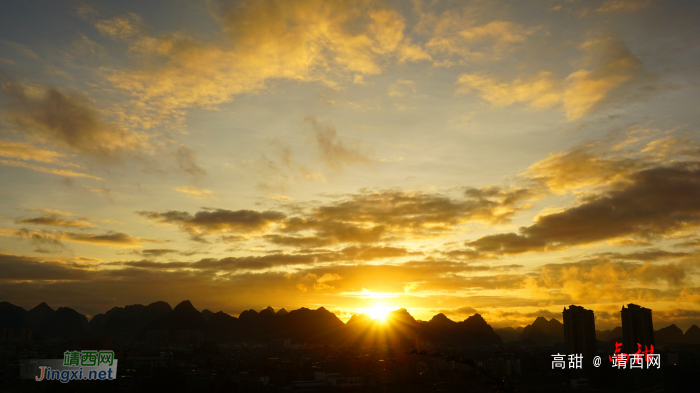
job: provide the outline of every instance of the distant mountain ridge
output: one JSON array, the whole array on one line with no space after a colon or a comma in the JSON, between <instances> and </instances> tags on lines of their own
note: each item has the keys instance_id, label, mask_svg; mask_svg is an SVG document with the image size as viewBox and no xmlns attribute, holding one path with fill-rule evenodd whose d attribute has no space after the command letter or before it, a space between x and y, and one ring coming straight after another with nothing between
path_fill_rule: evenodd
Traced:
<instances>
[{"instance_id":1,"label":"distant mountain ridge","mask_svg":"<svg viewBox=\"0 0 700 393\"><path fill-rule=\"evenodd\" d=\"M551 345L564 342L564 331L563 324L554 318L550 319L549 321L545 318L540 316L530 325L524 327L519 339L523 343L535 345Z\"/></svg>"},{"instance_id":2,"label":"distant mountain ridge","mask_svg":"<svg viewBox=\"0 0 700 393\"><path fill-rule=\"evenodd\" d=\"M238 318L220 311L215 313L209 310L198 311L187 299L173 308L168 303L160 301L145 305L138 304L112 308L104 314L97 314L89 322L85 316L66 306L55 310L43 302L28 311L8 302L0 302L0 330L7 327L13 330L13 337L20 337L23 328L32 328L38 338L59 339L78 339L84 337L99 337L143 341L148 339L149 331L168 332L171 342L179 331L201 331L203 339L218 342L235 342L239 341L266 342L277 339L290 339L294 342L372 345L384 345L407 338L451 346L492 346L509 342L525 345L552 345L564 342L563 325L557 320L537 317L533 323L524 327L494 329L477 313L460 322L455 322L442 313L435 315L428 321L418 321L404 308L390 312L385 323L375 320L364 314L353 315L345 324L335 314L322 307L315 310L305 308L289 311L267 307L259 312L252 309L243 311ZM674 324L655 332L656 343L683 343L700 344L700 328L694 325L684 333ZM622 339L622 329L618 327L612 330L596 331L597 339L604 342Z\"/></svg>"}]
</instances>

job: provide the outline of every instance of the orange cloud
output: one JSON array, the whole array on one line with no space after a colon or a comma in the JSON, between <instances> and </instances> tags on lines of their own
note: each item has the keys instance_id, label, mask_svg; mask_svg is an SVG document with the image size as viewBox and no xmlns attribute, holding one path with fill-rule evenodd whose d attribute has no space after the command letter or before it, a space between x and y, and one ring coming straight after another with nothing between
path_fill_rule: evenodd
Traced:
<instances>
[{"instance_id":1,"label":"orange cloud","mask_svg":"<svg viewBox=\"0 0 700 393\"><path fill-rule=\"evenodd\" d=\"M133 108L133 113L139 113L152 124L167 118L183 119L181 109L195 107L213 108L232 99L237 95L263 89L267 81L279 78L304 81L318 81L334 88L345 75L370 75L380 73L388 57L396 62L415 61L430 58L423 50L404 36L405 19L397 12L373 1L345 2L314 0L293 1L264 0L260 1L238 2L221 1L212 4L211 10L223 30L230 38L229 42L212 43L200 42L184 33L172 33L154 37L147 34L138 15L130 14L96 22L96 27L103 34L111 38L126 41L130 52L142 59L153 59L148 63L156 67L143 67L123 71L111 70L106 78L116 87L133 95L143 105Z\"/></svg>"},{"instance_id":2,"label":"orange cloud","mask_svg":"<svg viewBox=\"0 0 700 393\"><path fill-rule=\"evenodd\" d=\"M610 38L586 41L579 47L588 54L584 59L587 66L571 73L563 80L555 78L552 73L543 71L536 75L507 82L502 82L497 78L480 74L462 74L456 82L457 94L465 94L475 92L482 98L497 106L507 106L516 103L524 103L533 108L544 109L560 105L569 121L577 119L588 114L609 95L612 90L641 75L642 62L636 57L622 44Z\"/></svg>"},{"instance_id":3,"label":"orange cloud","mask_svg":"<svg viewBox=\"0 0 700 393\"><path fill-rule=\"evenodd\" d=\"M98 112L86 98L75 94L66 94L53 87L32 87L17 83L6 82L3 86L4 91L13 99L5 115L9 121L28 134L45 141L55 143L64 148L69 148L79 152L88 154L100 160L119 157L124 152L143 149L147 144L144 136L105 121L99 116Z\"/></svg>"}]
</instances>

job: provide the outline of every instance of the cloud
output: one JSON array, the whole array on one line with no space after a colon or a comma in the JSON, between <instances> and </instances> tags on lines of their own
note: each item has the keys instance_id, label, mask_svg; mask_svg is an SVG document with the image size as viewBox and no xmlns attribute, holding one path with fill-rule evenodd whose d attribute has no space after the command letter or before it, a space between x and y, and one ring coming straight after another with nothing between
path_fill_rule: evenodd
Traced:
<instances>
[{"instance_id":1,"label":"cloud","mask_svg":"<svg viewBox=\"0 0 700 393\"><path fill-rule=\"evenodd\" d=\"M404 36L405 25L404 18L397 12L373 1L343 2L317 0L287 1L272 0L237 2L223 0L210 2L211 13L229 40L222 42L202 42L183 32L173 32L155 36L149 35L139 15L129 14L97 22L96 27L101 33L111 38L125 41L140 64L131 70L109 70L106 78L117 88L134 96L141 105L137 113L155 123L169 117L184 121L182 109L195 107L212 108L232 100L238 95L264 89L268 80L279 79L306 81L317 81L333 87L350 75L371 75L379 73L388 61L399 63L430 58L421 49Z\"/></svg>"},{"instance_id":2,"label":"cloud","mask_svg":"<svg viewBox=\"0 0 700 393\"><path fill-rule=\"evenodd\" d=\"M668 259L676 259L693 255L685 252L671 252L659 249L648 249L640 251L628 253L611 252L597 253L593 256L600 257L604 257L615 260L625 260L649 262Z\"/></svg>"},{"instance_id":3,"label":"cloud","mask_svg":"<svg viewBox=\"0 0 700 393\"><path fill-rule=\"evenodd\" d=\"M549 214L538 217L533 225L520 228L519 234L512 233L488 235L466 244L478 251L499 254L519 254L531 251L543 251L629 237L645 240L656 239L683 230L695 228L700 224L700 168L697 163L684 162L673 165L643 170L630 175L625 182L620 182L609 191L601 194L588 196L583 203L554 214Z\"/></svg>"},{"instance_id":4,"label":"cloud","mask_svg":"<svg viewBox=\"0 0 700 393\"><path fill-rule=\"evenodd\" d=\"M93 315L114 307L114 297L121 298L124 304L140 304L163 300L175 305L184 299L182 293L188 293L187 298L199 306L205 304L212 309L222 309L234 315L252 307L263 309L268 304L283 304L288 307L299 299L293 283L285 279L283 273L268 272L217 277L208 272L193 272L181 269L169 271L127 267L120 269L87 269L83 266L67 263L52 265L50 259L9 256L10 262L0 255L0 279L6 278L0 288L0 297L15 304L30 307L51 298L51 305L78 306L78 311L90 310ZM180 294L172 294L172 288L181 288ZM283 292L285 297L274 299L276 295ZM261 304L250 300L258 298Z\"/></svg>"},{"instance_id":5,"label":"cloud","mask_svg":"<svg viewBox=\"0 0 700 393\"><path fill-rule=\"evenodd\" d=\"M98 112L86 98L75 94L66 94L54 87L31 87L18 83L8 82L3 84L4 91L12 100L5 114L8 121L23 131L31 135L70 149L104 160L118 157L125 152L142 149L146 143L144 137L101 119Z\"/></svg>"},{"instance_id":6,"label":"cloud","mask_svg":"<svg viewBox=\"0 0 700 393\"><path fill-rule=\"evenodd\" d=\"M6 157L12 159L19 159L25 161L34 161L43 163L56 164L63 166L70 166L79 167L78 165L62 161L66 154L50 150L41 149L26 143L0 140L0 156Z\"/></svg>"},{"instance_id":7,"label":"cloud","mask_svg":"<svg viewBox=\"0 0 700 393\"><path fill-rule=\"evenodd\" d=\"M76 228L96 228L93 224L89 223L89 222L59 218L55 216L47 215L34 218L19 219L15 221L18 224L30 224L34 225L55 226L67 227Z\"/></svg>"},{"instance_id":8,"label":"cloud","mask_svg":"<svg viewBox=\"0 0 700 393\"><path fill-rule=\"evenodd\" d=\"M518 321L553 312L542 307L553 307L556 312L573 301L598 304L602 301L644 301L675 300L681 293L691 302L696 289L678 287L689 272L686 265L670 264L654 266L636 263L615 263L602 258L595 260L561 264L550 264L531 274L523 275L503 273L519 267L492 267L450 262L413 261L405 264L312 266L322 259L320 252L316 256L281 254L252 257L208 258L193 262L118 261L99 264L74 258L70 261L14 256L0 253L0 280L5 280L6 285L0 286L0 296L11 301L32 302L43 301L47 295L56 302L73 302L84 307L102 307L99 312L114 306L109 299L122 296L125 303L143 303L145 299L161 299L173 302L181 301L181 296L171 299L173 286L178 288L196 302L238 305L240 310L251 308L264 308L266 303L287 305L315 303L314 293L324 293L324 304L351 309L376 300L376 295L403 306L434 308L436 303L444 306L441 312L451 316L472 316L477 310L491 321ZM507 296L453 296L454 291L508 289L513 293ZM635 283L663 282L672 285L673 291L633 287ZM526 296L528 289L538 287L548 296L533 299ZM595 313L607 319L604 307L598 306ZM292 271L273 271L286 266ZM469 275L476 272L489 275ZM414 295L416 289L421 296Z\"/></svg>"},{"instance_id":9,"label":"cloud","mask_svg":"<svg viewBox=\"0 0 700 393\"><path fill-rule=\"evenodd\" d=\"M144 27L142 19L140 16L133 13L128 13L127 15L119 16L113 18L109 20L100 20L95 25L96 29L102 34L116 40L124 40L132 38L143 33L144 31Z\"/></svg>"},{"instance_id":10,"label":"cloud","mask_svg":"<svg viewBox=\"0 0 700 393\"><path fill-rule=\"evenodd\" d=\"M0 159L0 164L9 166L20 167L34 170L45 173L53 174L66 177L71 177L88 178L96 180L105 180L99 177L83 173L76 172L71 170L54 168L35 165L21 161L13 160L6 160Z\"/></svg>"},{"instance_id":11,"label":"cloud","mask_svg":"<svg viewBox=\"0 0 700 393\"><path fill-rule=\"evenodd\" d=\"M348 145L337 136L337 132L334 127L320 123L313 117L307 117L305 120L311 124L314 131L314 134L321 160L330 168L335 170L339 170L346 166L358 164L370 165L377 161L372 151L357 145Z\"/></svg>"},{"instance_id":12,"label":"cloud","mask_svg":"<svg viewBox=\"0 0 700 393\"><path fill-rule=\"evenodd\" d=\"M556 152L530 166L525 174L528 179L544 185L553 192L562 193L569 190L590 186L606 185L626 178L649 164L646 160L631 156L611 156L600 150L602 143L591 143L576 147L566 152Z\"/></svg>"},{"instance_id":13,"label":"cloud","mask_svg":"<svg viewBox=\"0 0 700 393\"><path fill-rule=\"evenodd\" d=\"M547 191L559 194L569 191L579 191L587 187L604 188L616 183L628 181L631 175L645 169L649 169L679 162L697 160L700 156L700 144L691 138L683 136L666 135L657 129L647 129L631 128L625 132L625 140L618 143L618 137L605 138L605 140L581 144L569 150L551 153L548 157L533 164L521 175L524 181L546 187ZM659 134L666 136L644 143L645 139L652 138Z\"/></svg>"},{"instance_id":14,"label":"cloud","mask_svg":"<svg viewBox=\"0 0 700 393\"><path fill-rule=\"evenodd\" d=\"M691 281L690 277L697 269L694 264L672 262L664 264L644 262L645 263L613 261L605 256L576 262L546 264L536 269L536 273L527 276L519 282L520 287L529 294L552 299L560 298L556 304L579 303L600 304L622 302L643 302L674 301ZM669 289L659 289L665 287Z\"/></svg>"},{"instance_id":15,"label":"cloud","mask_svg":"<svg viewBox=\"0 0 700 393\"><path fill-rule=\"evenodd\" d=\"M691 247L693 248L700 247L700 238L695 238L695 239L684 241L673 246L675 247Z\"/></svg>"},{"instance_id":16,"label":"cloud","mask_svg":"<svg viewBox=\"0 0 700 393\"><path fill-rule=\"evenodd\" d=\"M334 289L334 287L326 283L342 280L342 277L336 274L326 273L319 277L317 274L311 273L307 273L303 276L295 274L288 274L284 274L286 279L296 281L296 288L305 292L310 289L319 290L323 290Z\"/></svg>"},{"instance_id":17,"label":"cloud","mask_svg":"<svg viewBox=\"0 0 700 393\"><path fill-rule=\"evenodd\" d=\"M434 57L434 66L451 66L457 64L470 64L476 61L493 60L499 59L503 53L512 49L517 45L525 42L529 36L535 32L535 28L527 28L513 22L501 20L492 20L487 22L479 21L478 16L483 14L483 10L476 10L477 5L470 5L461 10L452 9L444 12L438 16L433 13L425 11L421 12L421 20L416 27L417 32L429 34L429 38L425 45L426 51Z\"/></svg>"},{"instance_id":18,"label":"cloud","mask_svg":"<svg viewBox=\"0 0 700 393\"><path fill-rule=\"evenodd\" d=\"M294 231L321 225L325 222L340 222L381 225L400 231L404 230L416 233L440 232L451 229L457 225L471 221L480 221L490 223L506 222L519 208L517 204L527 197L528 193L489 187L484 189L465 188L465 199L452 198L439 194L403 191L383 190L373 191L369 190L349 195L345 198L336 202L315 208L306 222L290 219L286 224L286 229Z\"/></svg>"},{"instance_id":19,"label":"cloud","mask_svg":"<svg viewBox=\"0 0 700 393\"><path fill-rule=\"evenodd\" d=\"M73 214L69 212L67 212L51 209L35 209L38 211L49 214L57 216L72 216Z\"/></svg>"},{"instance_id":20,"label":"cloud","mask_svg":"<svg viewBox=\"0 0 700 393\"><path fill-rule=\"evenodd\" d=\"M420 288L420 283L410 283L403 286L404 292L409 293L418 291Z\"/></svg>"},{"instance_id":21,"label":"cloud","mask_svg":"<svg viewBox=\"0 0 700 393\"><path fill-rule=\"evenodd\" d=\"M283 192L294 182L312 182L325 183L326 179L323 174L315 172L309 168L309 163L300 162L295 156L291 148L284 145L278 141L274 141L274 145L278 148L277 160L271 158L262 153L257 161L240 160L239 164L224 163L225 166L238 172L240 175L249 176L255 180L257 188L268 193L278 193Z\"/></svg>"},{"instance_id":22,"label":"cloud","mask_svg":"<svg viewBox=\"0 0 700 393\"><path fill-rule=\"evenodd\" d=\"M81 34L79 39L74 39L72 46L73 46L72 53L79 56L84 56L91 55L100 58L106 55L106 49L102 46L96 42L90 39L85 35ZM66 56L71 56L67 54Z\"/></svg>"},{"instance_id":23,"label":"cloud","mask_svg":"<svg viewBox=\"0 0 700 393\"><path fill-rule=\"evenodd\" d=\"M266 234L264 238L273 244L295 247L322 247L342 243L371 243L401 239L436 237L453 231L460 225L472 222L492 224L508 222L516 212L529 207L524 201L535 196L530 190L514 188L484 187L463 189L463 198L452 198L438 194L389 190L381 190L377 191L365 190L359 193L344 195L343 199L327 204L321 204L312 208L309 212L282 220L276 233Z\"/></svg>"},{"instance_id":24,"label":"cloud","mask_svg":"<svg viewBox=\"0 0 700 393\"><path fill-rule=\"evenodd\" d=\"M46 254L59 252L69 249L61 241L59 237L44 231L31 231L26 229L22 229L14 231L12 230L4 229L0 231L0 235L5 236L25 237L29 240L30 244L37 248L32 251Z\"/></svg>"},{"instance_id":25,"label":"cloud","mask_svg":"<svg viewBox=\"0 0 700 393\"><path fill-rule=\"evenodd\" d=\"M564 108L568 120L573 120L586 115L614 89L640 75L644 64L622 44L610 38L586 41L581 46L589 55L589 61L594 69L580 69L570 74L566 79L566 85L562 98Z\"/></svg>"},{"instance_id":26,"label":"cloud","mask_svg":"<svg viewBox=\"0 0 700 393\"><path fill-rule=\"evenodd\" d=\"M178 165L179 170L193 176L194 177L198 177L206 175L206 171L196 163L196 153L188 147L182 145L175 153L175 158Z\"/></svg>"},{"instance_id":27,"label":"cloud","mask_svg":"<svg viewBox=\"0 0 700 393\"><path fill-rule=\"evenodd\" d=\"M132 250L127 253L129 254L138 255L147 258L155 258L171 254L176 254L182 256L191 256L197 254L206 254L209 252L202 252L194 250L188 251L182 251L174 249L162 248L158 249L154 249Z\"/></svg>"},{"instance_id":28,"label":"cloud","mask_svg":"<svg viewBox=\"0 0 700 393\"><path fill-rule=\"evenodd\" d=\"M416 93L415 84L413 81L401 79L398 79L396 82L389 86L388 90L387 95L392 98L400 98L404 97L407 93L415 95Z\"/></svg>"},{"instance_id":29,"label":"cloud","mask_svg":"<svg viewBox=\"0 0 700 393\"><path fill-rule=\"evenodd\" d=\"M457 94L464 94L475 92L482 98L494 105L502 107L518 103L523 103L537 109L545 109L560 105L569 121L585 116L594 110L596 106L605 100L613 90L642 75L643 63L621 43L611 38L585 41L580 47L586 54L582 62L584 67L572 72L563 80L555 78L552 73L544 71L534 76L516 79L508 82L502 82L497 78L481 74L461 74L456 82Z\"/></svg>"},{"instance_id":30,"label":"cloud","mask_svg":"<svg viewBox=\"0 0 700 393\"><path fill-rule=\"evenodd\" d=\"M502 107L518 103L528 103L532 108L545 109L557 105L561 102L560 82L555 80L550 72L541 72L535 76L524 79L518 79L508 82L501 82L497 78L479 74L461 74L456 82L458 94L467 94L475 91L484 99L496 106Z\"/></svg>"},{"instance_id":31,"label":"cloud","mask_svg":"<svg viewBox=\"0 0 700 393\"><path fill-rule=\"evenodd\" d=\"M100 234L81 233L66 231L59 231L55 230L51 231L21 229L17 230L11 229L0 229L0 236L26 237L34 242L51 243L62 246L61 241L69 241L97 245L103 245L117 247L139 247L144 242L156 242L161 243L166 241L161 239L133 237L125 233L110 231Z\"/></svg>"},{"instance_id":32,"label":"cloud","mask_svg":"<svg viewBox=\"0 0 700 393\"><path fill-rule=\"evenodd\" d=\"M519 265L492 267L482 265L472 266L464 263L419 261L393 265L344 265L339 262L350 261L340 253L323 252L319 253L298 255L278 253L264 256L230 257L218 259L208 258L195 262L155 262L150 260L110 262L104 266L136 268L151 271L189 271L209 277L231 277L253 271L282 271L285 277L295 282L294 288L305 290L296 285L300 282L308 289L317 284L317 289L332 289L351 297L360 297L368 295L360 289L366 287L379 292L394 293L405 293L405 283L420 283L420 290L430 292L485 288L489 289L500 288L516 289L521 287L524 277L516 275L506 276L501 272L521 268ZM499 275L466 277L458 273L499 272ZM333 277L342 277L342 282L335 282L332 287L321 286L316 280L325 281L337 281ZM392 276L392 280L385 279Z\"/></svg>"},{"instance_id":33,"label":"cloud","mask_svg":"<svg viewBox=\"0 0 700 393\"><path fill-rule=\"evenodd\" d=\"M95 16L99 15L99 12L92 7L91 5L87 4L80 4L76 9L76 15L83 19L87 19L93 16Z\"/></svg>"},{"instance_id":34,"label":"cloud","mask_svg":"<svg viewBox=\"0 0 700 393\"><path fill-rule=\"evenodd\" d=\"M199 199L208 199L211 194L214 192L209 190L190 186L182 186L174 189L177 191L186 194L187 196Z\"/></svg>"},{"instance_id":35,"label":"cloud","mask_svg":"<svg viewBox=\"0 0 700 393\"><path fill-rule=\"evenodd\" d=\"M41 261L34 258L0 253L0 281L33 281L35 280L64 281L85 280L95 276L95 271L75 263L56 262L48 261Z\"/></svg>"},{"instance_id":36,"label":"cloud","mask_svg":"<svg viewBox=\"0 0 700 393\"><path fill-rule=\"evenodd\" d=\"M165 269L186 269L205 270L215 272L235 272L241 270L265 270L283 266L311 264L315 263L318 259L313 255L272 254L263 256L229 257L218 259L206 258L196 262L167 262L137 261L115 262L108 263L108 265L117 266L125 266L138 268L164 270Z\"/></svg>"},{"instance_id":37,"label":"cloud","mask_svg":"<svg viewBox=\"0 0 700 393\"><path fill-rule=\"evenodd\" d=\"M593 284L605 287L612 285L622 285L626 282L635 282L648 285L661 281L673 286L683 285L692 269L685 265L672 262L664 264L621 262L614 262L606 258L596 258L590 260L568 263L546 264L541 267L540 282L548 288L566 287L573 282L579 282L587 285Z\"/></svg>"},{"instance_id":38,"label":"cloud","mask_svg":"<svg viewBox=\"0 0 700 393\"><path fill-rule=\"evenodd\" d=\"M222 209L207 209L196 213L192 215L186 212L174 211L159 212L151 211L141 211L136 213L151 220L164 224L169 224L178 225L182 231L195 235L225 233L245 233L261 231L271 225L284 219L286 216L282 213L274 211L268 211L262 212L250 210L243 210L233 211Z\"/></svg>"},{"instance_id":39,"label":"cloud","mask_svg":"<svg viewBox=\"0 0 700 393\"><path fill-rule=\"evenodd\" d=\"M168 254L175 253L179 252L177 250L169 249L145 249L140 251L140 254L146 257L157 257L162 256Z\"/></svg>"},{"instance_id":40,"label":"cloud","mask_svg":"<svg viewBox=\"0 0 700 393\"><path fill-rule=\"evenodd\" d=\"M123 247L134 247L139 246L144 242L156 242L161 243L166 241L161 239L145 238L133 237L125 233L110 231L103 234L98 234L76 233L63 231L59 233L62 240L66 240L90 244Z\"/></svg>"},{"instance_id":41,"label":"cloud","mask_svg":"<svg viewBox=\"0 0 700 393\"><path fill-rule=\"evenodd\" d=\"M12 41L2 40L0 40L0 44L1 43L12 48L16 51L29 58L34 59L40 59L40 58L36 53L26 46Z\"/></svg>"},{"instance_id":42,"label":"cloud","mask_svg":"<svg viewBox=\"0 0 700 393\"><path fill-rule=\"evenodd\" d=\"M636 11L645 8L649 6L652 0L605 0L601 5L596 11L599 13L605 13L627 11Z\"/></svg>"}]
</instances>

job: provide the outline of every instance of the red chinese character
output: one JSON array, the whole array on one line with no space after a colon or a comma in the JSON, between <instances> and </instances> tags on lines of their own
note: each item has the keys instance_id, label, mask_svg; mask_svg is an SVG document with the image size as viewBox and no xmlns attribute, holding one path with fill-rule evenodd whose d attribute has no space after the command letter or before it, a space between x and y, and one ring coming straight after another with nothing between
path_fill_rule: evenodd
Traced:
<instances>
[{"instance_id":1,"label":"red chinese character","mask_svg":"<svg viewBox=\"0 0 700 393\"><path fill-rule=\"evenodd\" d=\"M650 345L651 348L649 350L645 345L645 349L643 353L645 354L645 358L646 362L650 362L650 358L651 359L654 352L654 348L653 345ZM640 346L641 348L641 345Z\"/></svg>"},{"instance_id":2,"label":"red chinese character","mask_svg":"<svg viewBox=\"0 0 700 393\"><path fill-rule=\"evenodd\" d=\"M617 354L621 353L621 349L622 343L617 343L616 341L615 346L615 350L614 354ZM612 363L613 361L613 356L610 356L609 354L609 359ZM617 356L614 357L617 358Z\"/></svg>"}]
</instances>

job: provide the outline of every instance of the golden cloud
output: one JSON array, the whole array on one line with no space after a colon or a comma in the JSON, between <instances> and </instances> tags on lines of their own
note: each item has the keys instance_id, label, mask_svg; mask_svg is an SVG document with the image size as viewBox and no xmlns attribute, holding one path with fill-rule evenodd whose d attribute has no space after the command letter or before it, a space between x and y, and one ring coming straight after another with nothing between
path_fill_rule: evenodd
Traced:
<instances>
[{"instance_id":1,"label":"golden cloud","mask_svg":"<svg viewBox=\"0 0 700 393\"><path fill-rule=\"evenodd\" d=\"M307 117L305 120L311 124L314 132L321 159L329 168L338 170L347 165L361 164L370 165L377 161L373 152L369 151L358 145L350 145L341 140L337 135L337 131L332 126L319 123L314 117Z\"/></svg>"},{"instance_id":2,"label":"golden cloud","mask_svg":"<svg viewBox=\"0 0 700 393\"><path fill-rule=\"evenodd\" d=\"M67 148L90 155L101 160L118 157L124 152L140 150L147 145L145 136L126 130L116 125L102 120L98 112L86 98L75 94L66 94L53 87L32 87L17 83L3 83L3 89L12 99L5 116L9 122L30 135L41 140L58 144L60 147ZM40 152L25 150L26 154Z\"/></svg>"},{"instance_id":3,"label":"golden cloud","mask_svg":"<svg viewBox=\"0 0 700 393\"><path fill-rule=\"evenodd\" d=\"M46 215L34 218L19 219L15 221L18 224L30 224L35 225L56 226L78 228L96 228L92 223L84 221L73 220L61 218L55 216L49 215Z\"/></svg>"},{"instance_id":4,"label":"golden cloud","mask_svg":"<svg viewBox=\"0 0 700 393\"><path fill-rule=\"evenodd\" d=\"M700 227L700 170L694 162L681 162L673 165L642 170L630 175L626 181L618 184L609 191L596 195L587 196L581 204L556 213L539 216L533 225L520 228L520 234L512 233L488 235L466 244L477 251L498 254L520 254L525 252L554 250L572 246L630 237L644 240L657 239L665 235L670 235L678 231Z\"/></svg>"},{"instance_id":5,"label":"golden cloud","mask_svg":"<svg viewBox=\"0 0 700 393\"><path fill-rule=\"evenodd\" d=\"M69 241L97 245L102 245L118 247L139 247L144 242L156 242L161 243L166 241L162 239L133 237L125 233L110 231L100 234L81 233L66 231L59 231L55 230L51 231L19 229L0 229L0 236L25 237L36 242L43 243L49 242L59 246L61 241Z\"/></svg>"},{"instance_id":6,"label":"golden cloud","mask_svg":"<svg viewBox=\"0 0 700 393\"><path fill-rule=\"evenodd\" d=\"M193 215L186 212L174 211L161 212L149 211L141 211L136 213L151 220L164 224L171 224L178 225L182 230L194 235L205 234L230 233L247 233L251 231L260 231L271 225L284 219L285 215L279 212L273 211L260 212L251 210L243 210L233 211L222 209L209 209L197 212Z\"/></svg>"},{"instance_id":7,"label":"golden cloud","mask_svg":"<svg viewBox=\"0 0 700 393\"><path fill-rule=\"evenodd\" d=\"M211 108L231 100L237 95L263 89L267 81L274 79L317 81L333 87L344 74L367 75L380 73L387 58L397 62L414 61L429 58L420 48L404 36L405 22L400 14L373 1L340 2L317 0L287 1L266 0L262 1L235 2L223 1L212 2L212 13L230 39L226 42L208 43L200 42L183 33L172 33L154 37L147 34L138 15L131 14L97 22L96 27L104 35L129 43L129 51L144 61L144 67L124 71L110 70L107 78L116 87L135 96L145 107L154 123L165 117L183 118L181 109L195 107Z\"/></svg>"},{"instance_id":8,"label":"golden cloud","mask_svg":"<svg viewBox=\"0 0 700 393\"><path fill-rule=\"evenodd\" d=\"M502 82L497 78L480 74L461 74L456 82L457 94L466 94L474 91L482 98L497 106L505 106L517 103L523 103L538 109L550 108L557 105L561 105L569 121L577 119L588 114L609 95L612 90L640 76L642 68L642 62L620 43L610 38L586 41L579 47L587 53L584 62L589 68L582 68L571 73L563 80L555 78L552 73L543 71L536 75L507 82Z\"/></svg>"},{"instance_id":9,"label":"golden cloud","mask_svg":"<svg viewBox=\"0 0 700 393\"><path fill-rule=\"evenodd\" d=\"M175 188L175 192L176 191L186 194L188 196L200 199L207 199L214 192L209 190L190 186L183 186Z\"/></svg>"}]
</instances>

